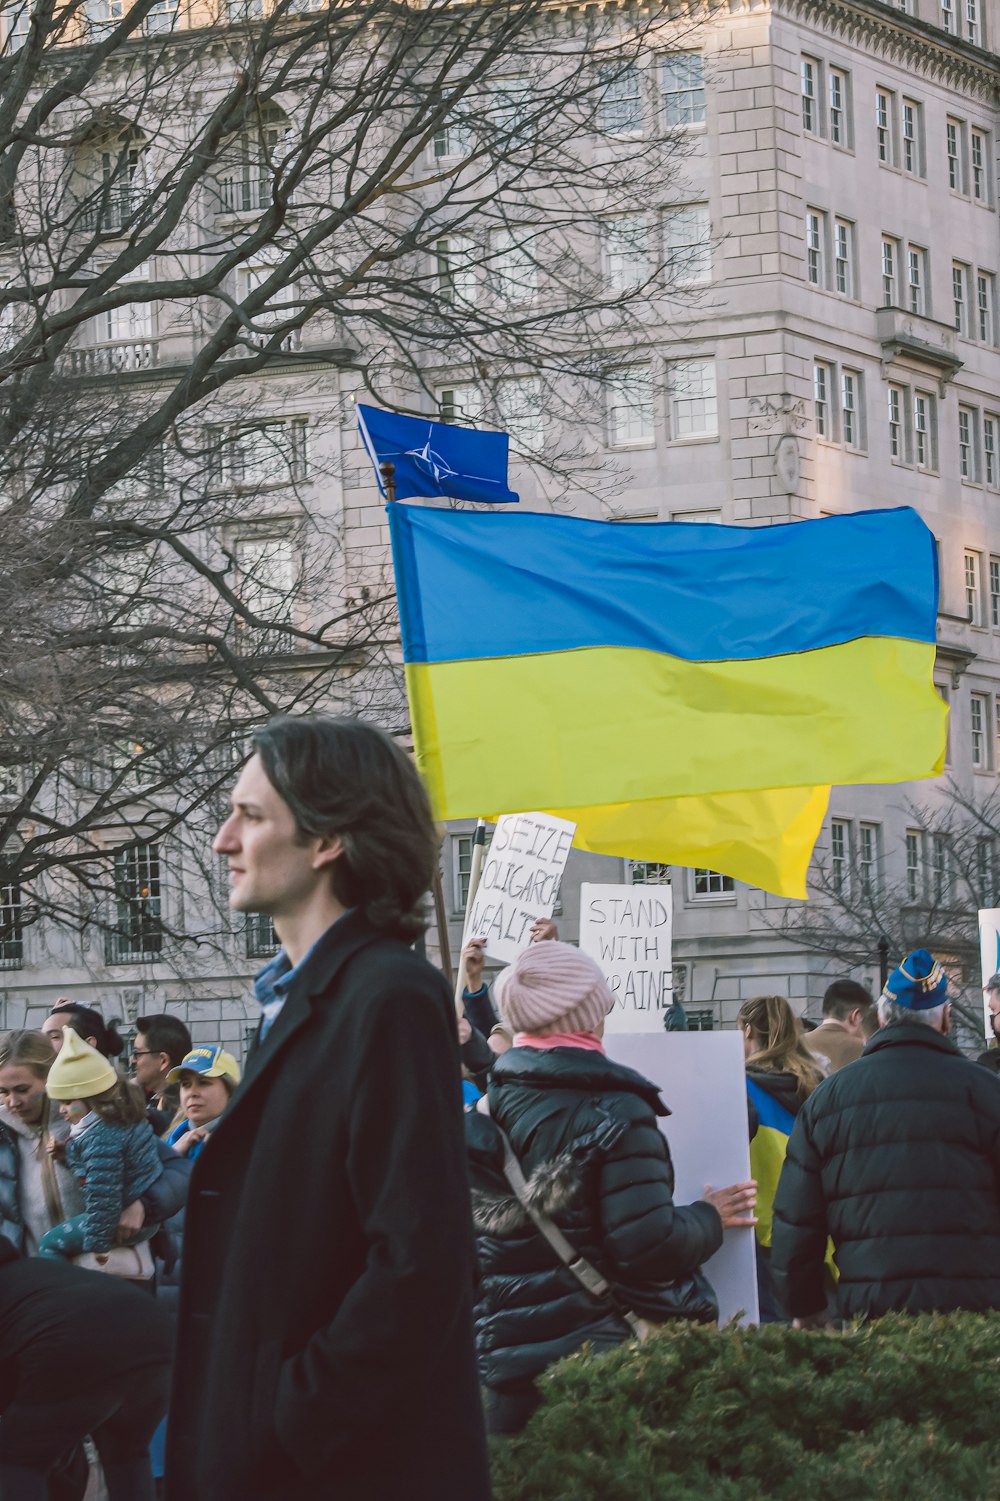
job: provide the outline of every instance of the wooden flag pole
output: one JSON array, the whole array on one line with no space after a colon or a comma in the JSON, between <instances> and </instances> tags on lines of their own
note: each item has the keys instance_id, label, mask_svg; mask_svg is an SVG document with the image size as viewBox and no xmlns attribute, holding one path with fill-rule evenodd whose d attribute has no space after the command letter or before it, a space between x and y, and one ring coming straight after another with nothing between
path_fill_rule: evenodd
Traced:
<instances>
[{"instance_id":1,"label":"wooden flag pole","mask_svg":"<svg viewBox=\"0 0 1000 1501\"><path fill-rule=\"evenodd\" d=\"M473 907L481 876L485 847L486 823L480 819L477 824L474 836L470 869L469 883L455 986L455 1007L459 1016L464 1015L464 1003L463 998L466 980L464 950L470 936L468 930L469 917Z\"/></svg>"}]
</instances>

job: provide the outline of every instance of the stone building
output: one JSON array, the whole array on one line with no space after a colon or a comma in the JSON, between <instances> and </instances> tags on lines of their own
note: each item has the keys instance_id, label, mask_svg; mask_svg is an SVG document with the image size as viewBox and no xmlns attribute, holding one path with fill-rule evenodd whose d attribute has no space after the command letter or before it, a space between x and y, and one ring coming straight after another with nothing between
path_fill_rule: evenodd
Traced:
<instances>
[{"instance_id":1,"label":"stone building","mask_svg":"<svg viewBox=\"0 0 1000 1501\"><path fill-rule=\"evenodd\" d=\"M605 410L593 414L592 447L620 476L611 500L571 502L577 511L625 523L659 520L768 524L904 503L916 506L938 539L941 588L936 683L952 710L947 773L939 784L834 790L816 861L829 901L862 908L878 890L946 911L957 942L975 942L975 907L995 901L997 845L985 819L971 872L937 819L954 801L947 782L972 804L989 802L1000 766L1000 362L998 315L997 163L1000 0L729 0L685 6L674 25L676 52L647 55L618 81L606 104L608 133L637 136L663 125L682 132L687 144L683 186L662 203L602 226L604 275L626 285L665 244L684 267L684 296L650 309L656 322L649 349L611 340ZM789 942L779 929L789 904L708 871L663 870L574 854L566 874L558 919L566 936L575 937L581 879L672 882L678 990L695 1026L729 1025L745 996L774 988L814 1015L836 959ZM113 1014L180 1006L201 1031L239 1045L254 1013L245 982L271 937L259 924L236 934L229 956L165 967L153 955L84 964L64 938L45 945L30 928L0 961L0 1019L11 1025L58 993L91 996ZM316 501L342 515L348 576L362 576L387 547L381 502L350 422L350 390L332 374L322 396L338 404L341 465ZM444 840L443 883L453 953L457 950L471 830L457 825ZM476 416L483 402L468 371L441 368L436 389L441 414ZM545 443L547 415L526 402L507 421L523 453ZM513 476L529 508L556 503L527 462ZM295 409L293 373L272 380L277 412ZM879 964L873 951L849 971L875 988ZM442 276L454 248L440 245Z\"/></svg>"}]
</instances>

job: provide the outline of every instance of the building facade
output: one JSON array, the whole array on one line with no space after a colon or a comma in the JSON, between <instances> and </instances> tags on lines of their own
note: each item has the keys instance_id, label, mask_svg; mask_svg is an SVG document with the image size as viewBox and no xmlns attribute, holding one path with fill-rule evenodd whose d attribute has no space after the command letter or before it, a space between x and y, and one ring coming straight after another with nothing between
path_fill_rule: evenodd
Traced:
<instances>
[{"instance_id":1,"label":"building facade","mask_svg":"<svg viewBox=\"0 0 1000 1501\"><path fill-rule=\"evenodd\" d=\"M735 0L689 7L672 24L673 49L645 54L607 97L607 133L634 137L665 128L685 139L683 183L647 210L600 224L602 271L612 285L642 277L665 246L685 295L651 305L648 345L610 334L603 410L592 412L590 454L618 476L613 495L598 501L559 496L529 461L552 419L526 385L507 417L523 459L514 476L527 507L569 509L625 524L657 520L762 525L900 504L914 505L937 537L941 586L936 686L952 707L946 776L934 784L835 790L817 852L814 909L835 912L826 933L806 944L789 939L795 906L709 871L669 870L573 853L555 919L569 939L577 937L581 880L670 881L674 903L676 988L695 1026L729 1026L746 996L773 989L813 1016L831 974L848 972L877 989L879 900L934 911L932 931L974 948L976 906L995 904L999 825L989 822L1000 766L1000 251L997 174L1000 0ZM240 1047L255 1016L248 979L272 941L265 924L240 925L205 958L195 949L169 961L138 944L101 955L69 935L43 935L29 925L0 954L0 1025L30 1023L59 993L87 998L128 1020L147 1010L180 1009L198 1034ZM338 519L348 590L384 570L388 543L380 498L353 426L350 380L289 367L261 382L261 399L277 420L335 411L310 503ZM445 834L443 886L452 956L458 948L472 829L457 825ZM145 856L161 900L197 932L199 895L164 849ZM474 417L484 407L472 372L442 365L433 380L440 415ZM276 571L291 566L277 521L247 536ZM441 282L453 284L455 246L438 248ZM444 133L428 150L433 162L453 149ZM966 810L959 838L952 810Z\"/></svg>"}]
</instances>

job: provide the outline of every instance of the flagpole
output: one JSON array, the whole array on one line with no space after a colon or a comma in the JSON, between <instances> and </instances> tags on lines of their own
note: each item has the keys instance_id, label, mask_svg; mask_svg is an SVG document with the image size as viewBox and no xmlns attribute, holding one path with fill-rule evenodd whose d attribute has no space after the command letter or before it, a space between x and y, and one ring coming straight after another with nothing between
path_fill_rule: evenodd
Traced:
<instances>
[{"instance_id":1,"label":"flagpole","mask_svg":"<svg viewBox=\"0 0 1000 1501\"><path fill-rule=\"evenodd\" d=\"M432 887L441 968L450 984L455 984L455 977L452 965L440 861L436 861ZM396 503L395 464L389 460L379 463L379 472L381 476L387 504ZM458 986L464 990L464 968L459 966Z\"/></svg>"},{"instance_id":2,"label":"flagpole","mask_svg":"<svg viewBox=\"0 0 1000 1501\"><path fill-rule=\"evenodd\" d=\"M470 936L468 931L469 917L474 904L480 880L485 850L486 822L480 818L474 833L467 899L463 923L461 946L458 962L454 996L456 1011L460 1016L464 1014L464 993L466 981L464 950Z\"/></svg>"}]
</instances>

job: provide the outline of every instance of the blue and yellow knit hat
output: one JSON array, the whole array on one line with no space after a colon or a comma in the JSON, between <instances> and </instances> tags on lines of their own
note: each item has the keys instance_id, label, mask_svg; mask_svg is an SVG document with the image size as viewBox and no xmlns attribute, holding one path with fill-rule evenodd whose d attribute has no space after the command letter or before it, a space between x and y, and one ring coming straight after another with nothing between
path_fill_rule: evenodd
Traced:
<instances>
[{"instance_id":1,"label":"blue and yellow knit hat","mask_svg":"<svg viewBox=\"0 0 1000 1501\"><path fill-rule=\"evenodd\" d=\"M910 954L889 977L882 992L883 997L894 1004L916 1011L927 1010L943 1004L947 999L948 984L946 975L940 963L925 949L917 949Z\"/></svg>"}]
</instances>

